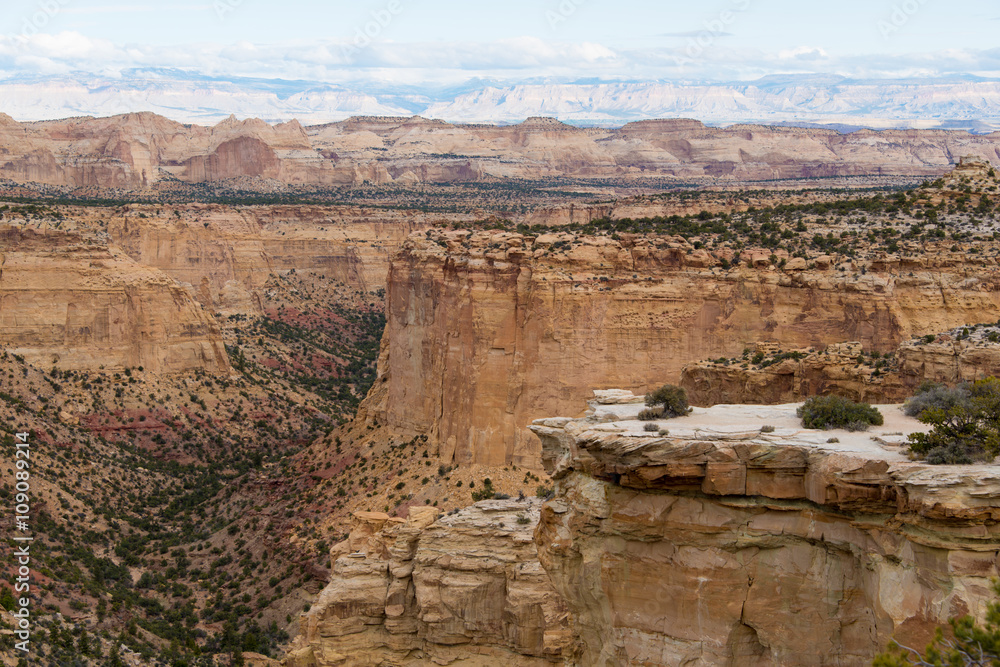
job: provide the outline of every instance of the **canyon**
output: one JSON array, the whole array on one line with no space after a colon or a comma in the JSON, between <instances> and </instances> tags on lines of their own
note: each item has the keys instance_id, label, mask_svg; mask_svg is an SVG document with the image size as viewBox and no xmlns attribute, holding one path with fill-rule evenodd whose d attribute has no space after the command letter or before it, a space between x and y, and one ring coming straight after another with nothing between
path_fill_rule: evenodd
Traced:
<instances>
[{"instance_id":1,"label":"canyon","mask_svg":"<svg viewBox=\"0 0 1000 667\"><path fill-rule=\"evenodd\" d=\"M442 460L458 462L539 467L540 446L525 428L539 413L572 414L591 388L624 388L641 393L667 382L678 382L688 361L722 356L735 357L760 340L774 340L789 350L858 340L864 349L889 353L905 340L977 322L1000 307L1000 274L984 260L944 249L851 261L821 255L810 263L792 259L781 270L759 254L723 269L726 252L710 253L683 239L622 235L621 240L560 233L527 236L515 233L432 230L409 238L391 265L388 281L387 326L377 382L386 386L370 409L380 423L408 432L428 434Z\"/></svg>"},{"instance_id":2,"label":"canyon","mask_svg":"<svg viewBox=\"0 0 1000 667\"><path fill-rule=\"evenodd\" d=\"M71 491L56 481L39 486L47 511L45 565L61 585L46 589L44 603L79 625L118 636L131 613L143 621L128 640L145 658L180 655L174 637L216 654L281 654L288 666L434 664L853 664L867 660L893 636L922 643L948 615L982 612L998 550L992 532L996 481L988 468L930 468L902 452L900 433L917 425L897 414L885 429L864 435L804 433L788 407L735 406L659 424L655 436L632 418L642 405L635 397L666 382L682 382L697 402L787 403L818 392L897 402L926 378L953 384L996 368L999 248L994 230L999 180L988 162L965 160L955 172L911 191L663 192L582 204L566 194L518 194L509 219L494 204L425 206L422 179L469 179L469 172L392 172L391 159L380 162L382 197L412 196L419 206L244 203L155 199L150 174L174 187L181 177L280 190L289 181L308 182L298 141L314 129L230 122L204 141L219 141L220 153L189 160L184 132L145 115L125 121L176 137L164 140L174 177L157 171L160 158L149 157L144 190L122 203L9 200L0 205L0 413L39 435L39 469L84 481ZM62 188L90 168L88 183L144 188L124 166L69 160L54 171ZM332 142L407 128L418 139L428 123L420 119L356 120L326 129ZM532 120L525 128L482 128L496 142L575 131ZM111 574L73 589L71 566ZM77 118L75 150L98 150ZM112 612L97 620L76 611L110 603ZM578 418L592 389L600 395L589 416ZM76 646L52 646L54 665ZM790 619L807 621L794 633L782 633ZM277 163L260 146L282 145ZM260 159L260 172L233 175Z\"/></svg>"},{"instance_id":3,"label":"canyon","mask_svg":"<svg viewBox=\"0 0 1000 667\"><path fill-rule=\"evenodd\" d=\"M550 118L534 117L512 126L451 124L419 117L354 117L339 122L306 127L295 121L271 125L259 119L227 119L211 127L182 124L148 112L99 118L83 117L23 124L0 113L0 179L73 188L146 189L180 183L242 182L247 188L266 191L289 186L337 187L370 184L410 187L419 183L475 182L496 179L628 179L640 182L654 178L736 181L864 175L935 176L947 171L960 155L975 155L991 161L1000 157L1000 134L977 135L943 130L862 130L844 135L834 130L739 125L714 129L692 119L641 120L616 128L577 128Z\"/></svg>"},{"instance_id":4,"label":"canyon","mask_svg":"<svg viewBox=\"0 0 1000 667\"><path fill-rule=\"evenodd\" d=\"M208 204L184 204L170 207L134 204L116 208L71 208L59 214L6 213L0 256L0 343L37 364L71 369L143 367L169 374L197 369L227 373L229 366L215 316L264 315L267 291L274 291L274 277L300 270L366 293L374 303L385 288L390 255L411 232L450 221L449 215L403 211L378 213L351 207L236 207Z\"/></svg>"}]
</instances>

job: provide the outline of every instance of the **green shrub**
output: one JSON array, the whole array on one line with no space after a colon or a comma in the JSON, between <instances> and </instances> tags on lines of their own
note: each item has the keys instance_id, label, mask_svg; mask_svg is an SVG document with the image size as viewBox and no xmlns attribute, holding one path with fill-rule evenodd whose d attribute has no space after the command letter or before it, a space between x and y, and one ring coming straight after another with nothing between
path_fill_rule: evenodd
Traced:
<instances>
[{"instance_id":1,"label":"green shrub","mask_svg":"<svg viewBox=\"0 0 1000 667\"><path fill-rule=\"evenodd\" d=\"M971 384L965 384L951 390L939 387L930 387L910 400L921 406L917 416L920 421L933 427L929 433L914 433L909 435L910 450L932 464L967 464L975 462L992 460L1000 451L1000 380L990 377Z\"/></svg>"},{"instance_id":2,"label":"green shrub","mask_svg":"<svg viewBox=\"0 0 1000 667\"><path fill-rule=\"evenodd\" d=\"M653 423L648 423L643 426L645 432L659 432L659 426Z\"/></svg>"},{"instance_id":3,"label":"green shrub","mask_svg":"<svg viewBox=\"0 0 1000 667\"><path fill-rule=\"evenodd\" d=\"M471 495L474 502L495 498L498 494L494 490L490 477L483 480L483 486L480 490L471 492Z\"/></svg>"},{"instance_id":4,"label":"green shrub","mask_svg":"<svg viewBox=\"0 0 1000 667\"><path fill-rule=\"evenodd\" d=\"M688 414L690 410L686 392L683 388L673 385L667 384L646 395L645 400L646 405L653 409L662 406L661 412L662 416L669 418L676 417Z\"/></svg>"},{"instance_id":5,"label":"green shrub","mask_svg":"<svg viewBox=\"0 0 1000 667\"><path fill-rule=\"evenodd\" d=\"M871 425L883 425L883 417L877 409L866 403L858 403L839 396L819 396L808 399L797 411L798 416L802 418L804 427L811 429L845 428L852 431L865 430Z\"/></svg>"}]
</instances>

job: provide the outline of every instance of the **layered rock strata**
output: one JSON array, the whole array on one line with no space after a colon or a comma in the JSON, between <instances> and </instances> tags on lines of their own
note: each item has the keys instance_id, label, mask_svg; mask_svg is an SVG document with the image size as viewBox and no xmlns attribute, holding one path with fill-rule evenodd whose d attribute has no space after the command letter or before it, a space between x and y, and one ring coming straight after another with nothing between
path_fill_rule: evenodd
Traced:
<instances>
[{"instance_id":1,"label":"layered rock strata","mask_svg":"<svg viewBox=\"0 0 1000 667\"><path fill-rule=\"evenodd\" d=\"M995 268L956 252L875 259L862 270L844 270L834 257L821 257L811 263L789 261L785 269L753 261L723 270L720 259L677 238L544 236L435 230L408 238L390 267L386 338L379 373L379 403L368 407L379 423L430 436L442 458L466 463L538 465L540 448L525 427L540 413L573 413L586 397L583 387L623 387L639 393L678 379L689 360L739 356L744 348L764 339L778 340L789 350L853 340L882 353L894 351L901 341L973 322L1000 311L1000 277Z\"/></svg>"},{"instance_id":2,"label":"layered rock strata","mask_svg":"<svg viewBox=\"0 0 1000 667\"><path fill-rule=\"evenodd\" d=\"M832 394L870 403L901 402L911 394L913 388L905 386L896 373L876 373L872 366L858 363L864 352L861 342L849 342L829 346L824 350L796 350L780 354L782 358L771 363L753 364L746 354L743 358L697 362L683 367L679 384L686 391L690 404L700 406L723 404L762 404L771 405L796 402L812 396Z\"/></svg>"},{"instance_id":3,"label":"layered rock strata","mask_svg":"<svg viewBox=\"0 0 1000 667\"><path fill-rule=\"evenodd\" d=\"M302 629L285 662L286 667L374 667L378 665L461 665L471 667L493 667L499 663L529 666L561 664L576 650L565 607L538 562L532 535L538 519L541 500L492 500L441 517L434 507L412 507L406 521L380 513L356 512L349 539L332 549L333 569L330 582L301 622Z\"/></svg>"},{"instance_id":4,"label":"layered rock strata","mask_svg":"<svg viewBox=\"0 0 1000 667\"><path fill-rule=\"evenodd\" d=\"M149 370L169 373L198 369L228 372L228 359L215 321L181 286L162 272L136 263L122 252L86 242L76 235L54 232L42 233L0 226L0 345L42 367L58 366L63 369L93 369L101 366L109 370L141 366Z\"/></svg>"},{"instance_id":5,"label":"layered rock strata","mask_svg":"<svg viewBox=\"0 0 1000 667\"><path fill-rule=\"evenodd\" d=\"M860 131L844 135L832 130L739 125L713 129L693 120L653 120L630 123L620 128L576 128L548 118L533 118L514 126L456 125L419 118L356 118L304 129L296 120L272 126L258 119L228 119L212 127L181 124L151 113L133 113L106 118L78 118L21 124L0 113L0 178L73 187L145 188L164 180L211 182L250 178L265 183L320 186L469 181L500 177L538 179L555 177L643 179L653 177L748 179L752 180L851 175L938 175L948 170L957 155L975 155L994 162L1000 160L1000 136L933 130Z\"/></svg>"},{"instance_id":6,"label":"layered rock strata","mask_svg":"<svg viewBox=\"0 0 1000 667\"><path fill-rule=\"evenodd\" d=\"M398 250L408 235L449 219L445 216L409 211L373 211L349 207L319 207L299 206L243 207L192 204L174 208L134 205L117 210L106 224L110 240L138 262L156 268L189 287L198 300L213 313L261 313L261 289L274 274L293 270L314 273L366 292L385 289L390 255Z\"/></svg>"},{"instance_id":7,"label":"layered rock strata","mask_svg":"<svg viewBox=\"0 0 1000 667\"><path fill-rule=\"evenodd\" d=\"M811 396L833 394L868 403L900 403L914 394L919 385L926 381L953 385L1000 374L1000 326L980 325L970 329L965 327L941 334L904 341L895 352L880 362L866 355L863 345L857 342L831 345L826 350L795 350L774 355L777 343L759 344L753 348L770 347L771 356L758 365L746 354L743 358L702 361L683 367L680 382L693 405L706 406L721 404L779 404L801 401Z\"/></svg>"},{"instance_id":8,"label":"layered rock strata","mask_svg":"<svg viewBox=\"0 0 1000 667\"><path fill-rule=\"evenodd\" d=\"M556 497L544 506L536 537L541 562L567 604L583 649L576 665L864 665L893 638L921 648L936 626L967 612L982 618L1000 562L1000 473L992 466L932 467L909 461L893 447L878 445L871 436L891 443L894 435L802 432L791 407L724 406L661 424L670 434L647 434L634 419L641 405L594 405L587 419L541 419L530 427L542 438L546 468L556 478ZM894 408L885 408L887 428L915 428Z\"/></svg>"}]
</instances>

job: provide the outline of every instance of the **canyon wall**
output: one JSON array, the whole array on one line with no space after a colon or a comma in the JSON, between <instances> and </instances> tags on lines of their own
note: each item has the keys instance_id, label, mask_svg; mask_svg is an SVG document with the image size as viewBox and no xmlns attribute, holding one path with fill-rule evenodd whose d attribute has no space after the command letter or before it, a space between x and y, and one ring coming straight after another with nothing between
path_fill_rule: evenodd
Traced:
<instances>
[{"instance_id":1,"label":"canyon wall","mask_svg":"<svg viewBox=\"0 0 1000 667\"><path fill-rule=\"evenodd\" d=\"M982 618L1000 562L1000 477L992 466L925 466L862 438L848 444L827 444L827 434L780 428L766 435L761 426L781 416L754 408L757 417L740 426L712 428L711 421L697 429L669 422L670 436L647 435L635 419L639 406L596 406L589 419L540 419L531 428L542 438L546 468L556 479L556 497L545 504L536 537L540 560L569 607L575 631L583 646L578 665L864 665L892 639L921 648L947 618L970 613Z\"/></svg>"},{"instance_id":2,"label":"canyon wall","mask_svg":"<svg viewBox=\"0 0 1000 667\"><path fill-rule=\"evenodd\" d=\"M774 340L791 349L857 340L868 350L892 352L903 340L996 316L1000 302L1000 273L982 261L938 248L929 253L842 267L834 257L816 257L813 269L791 260L784 270L749 262L723 270L719 259L679 238L648 239L623 235L621 240L557 235L530 237L506 233L432 232L411 237L393 261L389 275L388 321L378 382L387 386L370 410L380 423L429 436L443 458L465 463L539 465L539 444L525 428L538 414L573 413L591 388L623 387L641 393L666 382L679 382L683 366L692 360L737 355L760 340Z\"/></svg>"},{"instance_id":3,"label":"canyon wall","mask_svg":"<svg viewBox=\"0 0 1000 667\"><path fill-rule=\"evenodd\" d=\"M563 663L576 649L565 606L552 587L538 561L532 536L539 519L540 500L488 500L441 517L434 507L412 507L406 521L376 512L355 513L350 538L332 549L333 569L330 582L301 622L302 630L284 662L287 667L375 667L379 665L462 665L468 667L493 667L499 663L540 667Z\"/></svg>"},{"instance_id":4,"label":"canyon wall","mask_svg":"<svg viewBox=\"0 0 1000 667\"><path fill-rule=\"evenodd\" d=\"M45 369L54 365L64 369L94 369L101 365L110 370L141 366L151 371L177 372L195 369L229 371L228 359L214 319L182 288L163 272L140 265L119 251L87 242L77 235L54 232L40 233L3 226L0 230L0 345Z\"/></svg>"},{"instance_id":5,"label":"canyon wall","mask_svg":"<svg viewBox=\"0 0 1000 667\"><path fill-rule=\"evenodd\" d=\"M189 287L201 303L213 313L261 313L261 289L274 274L292 270L311 272L368 293L385 288L389 259L409 234L458 217L450 215L328 206L266 206L238 207L210 204L171 206L130 205L116 211L108 219L109 239L139 263L156 268Z\"/></svg>"},{"instance_id":6,"label":"canyon wall","mask_svg":"<svg viewBox=\"0 0 1000 667\"><path fill-rule=\"evenodd\" d=\"M268 183L321 186L470 181L492 178L645 178L657 176L751 180L852 175L936 175L948 170L957 156L974 155L1000 163L1000 136L936 130L859 131L847 135L830 130L739 125L714 129L692 120L653 120L630 123L620 128L576 128L549 118L532 118L514 126L456 125L419 118L357 118L305 129L296 121L271 126L257 118L240 121L232 117L212 127L181 124L151 113L133 113L105 118L84 117L22 124L0 113L0 178L72 187L145 188L167 179L193 183L248 179L263 188Z\"/></svg>"},{"instance_id":7,"label":"canyon wall","mask_svg":"<svg viewBox=\"0 0 1000 667\"><path fill-rule=\"evenodd\" d=\"M22 217L8 212L0 242L0 343L46 368L56 362L61 368L112 369L140 366L165 373L191 370L228 371L229 365L214 315L263 315L269 291L277 288L279 276L295 271L314 274L333 283L334 293L341 282L345 296L358 291L369 303L382 300L377 292L385 288L390 255L398 249L407 235L456 216L403 211L379 211L350 207L239 207L191 204L183 205L132 205L116 208L61 208L58 218Z\"/></svg>"}]
</instances>

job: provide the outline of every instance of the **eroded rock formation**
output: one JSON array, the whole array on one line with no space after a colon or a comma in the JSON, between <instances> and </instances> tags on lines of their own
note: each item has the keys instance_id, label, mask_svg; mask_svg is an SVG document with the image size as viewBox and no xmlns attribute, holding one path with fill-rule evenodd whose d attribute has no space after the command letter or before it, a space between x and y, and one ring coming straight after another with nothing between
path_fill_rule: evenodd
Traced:
<instances>
[{"instance_id":1,"label":"eroded rock formation","mask_svg":"<svg viewBox=\"0 0 1000 667\"><path fill-rule=\"evenodd\" d=\"M867 355L863 345L858 342L833 344L824 350L800 350L780 351L776 342L758 344L741 358L708 360L687 365L683 368L680 383L693 405L704 406L723 404L777 404L799 402L811 396L833 394L868 403L900 403L913 395L920 384L926 381L953 385L1000 374L1000 327L993 325L978 325L904 341L895 352L877 360ZM764 349L769 351L761 363L755 363L750 353Z\"/></svg>"},{"instance_id":2,"label":"eroded rock formation","mask_svg":"<svg viewBox=\"0 0 1000 667\"><path fill-rule=\"evenodd\" d=\"M741 425L714 428L710 417L692 425L689 417L669 423L669 436L645 433L634 418L642 405L593 406L589 419L541 419L531 427L543 441L546 467L556 479L556 497L544 506L536 537L541 561L569 608L583 651L575 665L864 665L893 638L921 648L935 626L958 614L983 615L1000 562L1000 476L992 466L933 467L907 461L900 453L863 438L828 444L828 434L782 427L780 409L748 408ZM767 422L780 424L774 432L761 432ZM898 411L887 423L900 423Z\"/></svg>"},{"instance_id":3,"label":"eroded rock formation","mask_svg":"<svg viewBox=\"0 0 1000 667\"><path fill-rule=\"evenodd\" d=\"M312 272L368 293L385 288L390 256L412 232L422 230L449 217L410 211L373 211L350 207L290 206L238 207L210 204L191 204L172 208L133 204L114 212L107 225L110 239L138 262L161 270L182 284L190 286L201 303L212 312L233 313L260 313L260 291L272 275L292 270Z\"/></svg>"},{"instance_id":4,"label":"eroded rock formation","mask_svg":"<svg viewBox=\"0 0 1000 667\"><path fill-rule=\"evenodd\" d=\"M672 176L694 178L775 179L843 175L936 175L947 171L956 155L974 155L997 162L1000 136L933 130L858 131L847 135L829 130L740 125L713 129L693 120L654 120L631 123L619 128L576 128L548 118L533 118L512 126L450 124L419 118L352 118L342 122L304 128L296 121L271 126L258 119L228 119L212 127L181 124L151 113L133 113L105 118L86 117L23 124L0 115L0 179L79 187L144 188L168 178L189 182L213 182L247 177L291 184L336 185L469 181L492 177L541 178L566 176L584 178Z\"/></svg>"},{"instance_id":5,"label":"eroded rock formation","mask_svg":"<svg viewBox=\"0 0 1000 667\"><path fill-rule=\"evenodd\" d=\"M978 321L1000 309L1000 273L977 259L946 252L877 259L861 269L843 270L834 257L790 261L783 270L752 258L736 267L723 270L720 259L677 238L577 237L567 234L532 237L509 233L433 232L411 237L392 263L389 278L388 322L380 368L379 403L369 409L380 423L432 437L443 459L465 462L538 466L538 442L523 428L540 413L573 413L585 398L586 387L623 387L639 393L680 378L682 367L691 360L737 355L760 339L780 340L787 350L857 340L868 350L892 352L901 341Z\"/></svg>"},{"instance_id":6,"label":"eroded rock formation","mask_svg":"<svg viewBox=\"0 0 1000 667\"><path fill-rule=\"evenodd\" d=\"M538 519L541 500L492 500L440 517L437 508L411 507L407 521L372 512L356 513L349 540L334 547L332 579L302 621L303 630L284 663L289 667L364 667L382 665L462 665L472 667L493 667L501 663L529 666L560 664L576 649L565 608L538 562L532 535Z\"/></svg>"},{"instance_id":7,"label":"eroded rock formation","mask_svg":"<svg viewBox=\"0 0 1000 667\"><path fill-rule=\"evenodd\" d=\"M180 286L163 272L138 264L120 251L84 242L78 235L55 232L40 233L3 226L0 230L0 342L9 350L40 366L67 369L93 369L102 366L109 370L141 366L151 371L176 372L197 369L229 371L228 359L214 319Z\"/></svg>"}]
</instances>

